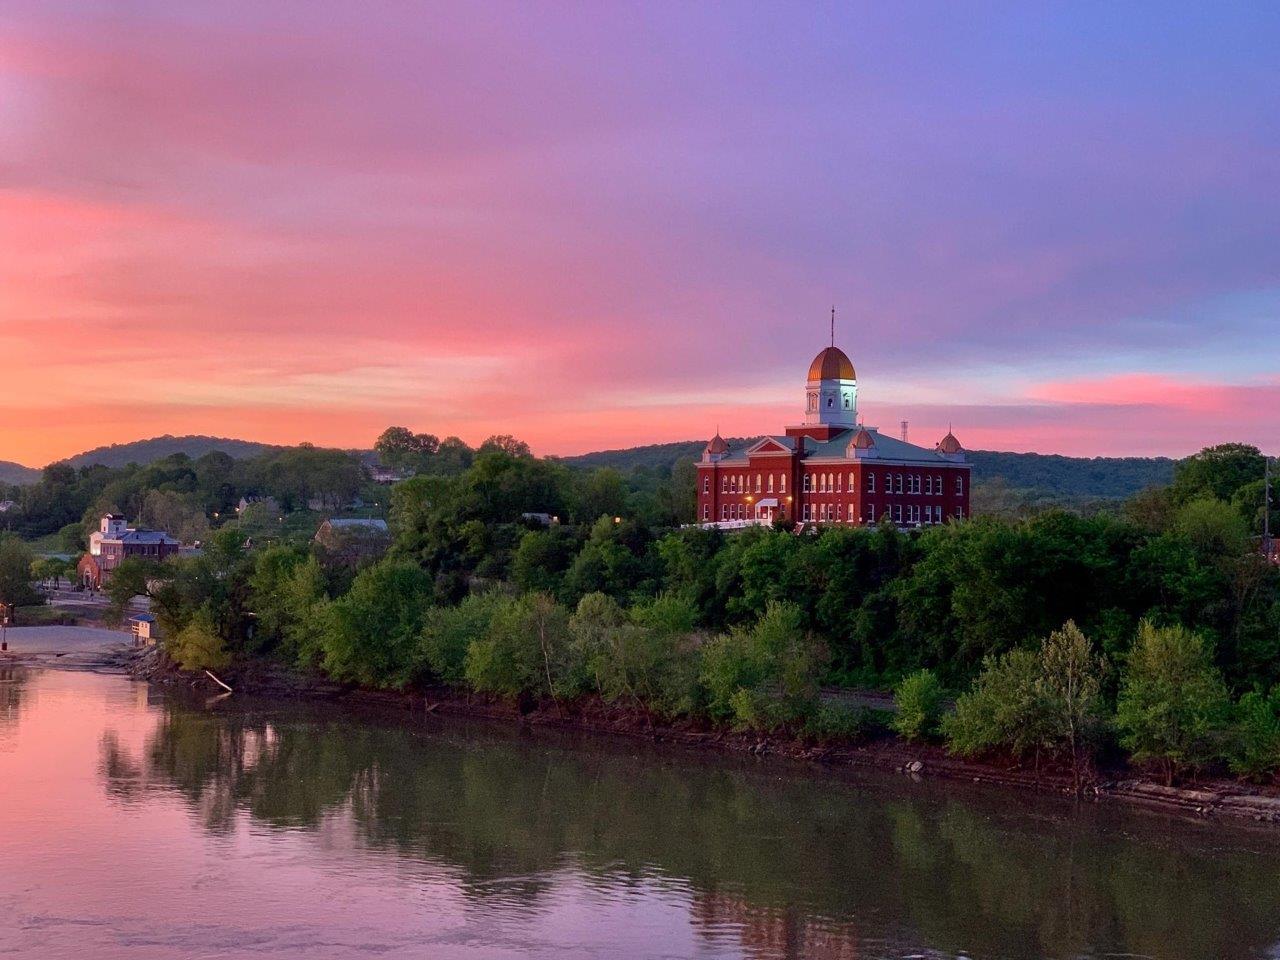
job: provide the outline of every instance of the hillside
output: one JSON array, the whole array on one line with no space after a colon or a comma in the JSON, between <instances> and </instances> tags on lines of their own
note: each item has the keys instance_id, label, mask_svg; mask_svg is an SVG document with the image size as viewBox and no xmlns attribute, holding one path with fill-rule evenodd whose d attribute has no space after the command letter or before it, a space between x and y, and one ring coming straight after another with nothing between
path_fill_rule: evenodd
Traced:
<instances>
[{"instance_id":1,"label":"hillside","mask_svg":"<svg viewBox=\"0 0 1280 960\"><path fill-rule=\"evenodd\" d=\"M92 464L101 464L113 468L135 463L143 465L176 453L183 453L194 459L212 451L221 451L235 458L242 458L256 455L273 448L267 444L227 438L193 435L179 437L165 435L160 437L101 447L68 458L65 462L76 468Z\"/></svg>"},{"instance_id":2,"label":"hillside","mask_svg":"<svg viewBox=\"0 0 1280 960\"><path fill-rule=\"evenodd\" d=\"M40 471L20 464L8 461L0 461L0 485L7 484L22 484L33 483L40 478Z\"/></svg>"},{"instance_id":3,"label":"hillside","mask_svg":"<svg viewBox=\"0 0 1280 960\"><path fill-rule=\"evenodd\" d=\"M1007 487L1018 490L1041 491L1063 497L1123 498L1149 486L1171 482L1175 460L1168 458L1110 457L1078 458L1051 454L967 451L974 470L975 483L982 484L1002 480ZM608 466L625 472L638 467L667 469L680 457L698 458L706 442L698 440L595 452L563 459L568 466L586 469Z\"/></svg>"}]
</instances>

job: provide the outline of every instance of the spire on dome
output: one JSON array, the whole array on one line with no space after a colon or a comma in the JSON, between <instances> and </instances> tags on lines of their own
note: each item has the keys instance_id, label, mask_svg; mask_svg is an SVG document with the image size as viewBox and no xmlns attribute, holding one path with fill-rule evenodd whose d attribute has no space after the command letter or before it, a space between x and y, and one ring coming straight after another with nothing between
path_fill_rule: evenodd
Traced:
<instances>
[{"instance_id":1,"label":"spire on dome","mask_svg":"<svg viewBox=\"0 0 1280 960\"><path fill-rule=\"evenodd\" d=\"M703 461L711 461L720 459L727 455L730 449L728 444L720 434L718 428L715 436L704 446L703 457Z\"/></svg>"},{"instance_id":2,"label":"spire on dome","mask_svg":"<svg viewBox=\"0 0 1280 960\"><path fill-rule=\"evenodd\" d=\"M954 434L949 426L948 434L938 443L936 448L937 452L945 456L953 456L965 453L963 447Z\"/></svg>"}]
</instances>

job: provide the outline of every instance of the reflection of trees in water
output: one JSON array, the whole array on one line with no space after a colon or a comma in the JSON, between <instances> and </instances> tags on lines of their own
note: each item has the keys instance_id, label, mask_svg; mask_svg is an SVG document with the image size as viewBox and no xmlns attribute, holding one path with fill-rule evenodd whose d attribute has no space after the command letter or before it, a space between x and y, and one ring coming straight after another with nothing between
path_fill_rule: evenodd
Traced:
<instances>
[{"instance_id":1,"label":"reflection of trees in water","mask_svg":"<svg viewBox=\"0 0 1280 960\"><path fill-rule=\"evenodd\" d=\"M695 920L708 934L729 925L752 956L854 957L856 936L927 942L937 949L976 955L1069 956L1095 950L1212 958L1258 955L1280 932L1280 864L1239 847L1163 841L1164 821L1128 818L1125 829L1142 828L1138 839L1104 824L1115 813L1097 809L1075 817L1056 804L1017 798L1010 804L940 799L941 791L892 782L863 791L837 783L769 776L719 765L700 766L665 755L636 756L591 744L586 751L452 728L437 735L330 719L283 721L170 709L139 764L104 740L103 771L111 790L123 798L157 786L183 794L211 831L225 832L240 813L276 827L317 827L329 813L348 816L363 844L457 867L467 895L536 902L549 881L540 880L570 860L591 879L616 888L619 879L670 878L693 886Z\"/></svg>"},{"instance_id":2,"label":"reflection of trees in water","mask_svg":"<svg viewBox=\"0 0 1280 960\"><path fill-rule=\"evenodd\" d=\"M10 737L18 724L20 710L24 689L29 676L28 670L24 667L7 664L0 667L0 740Z\"/></svg>"}]
</instances>

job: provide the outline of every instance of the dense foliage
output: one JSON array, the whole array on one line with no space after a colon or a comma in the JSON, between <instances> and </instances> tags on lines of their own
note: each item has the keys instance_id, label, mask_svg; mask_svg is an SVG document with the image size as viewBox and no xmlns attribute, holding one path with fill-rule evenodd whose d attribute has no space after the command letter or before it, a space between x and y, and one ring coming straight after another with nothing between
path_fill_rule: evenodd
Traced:
<instances>
[{"instance_id":1,"label":"dense foliage","mask_svg":"<svg viewBox=\"0 0 1280 960\"><path fill-rule=\"evenodd\" d=\"M1146 491L1116 510L1086 514L1052 509L1018 521L989 517L916 531L832 526L803 535L761 527L729 534L690 526L695 472L689 460L659 471L572 470L562 461L537 459L513 437L494 437L476 450L393 427L379 441L380 455L411 476L391 488L389 516L393 538L388 555L343 565L305 541L247 542L242 521L218 526L213 510L248 490L277 498L283 511L315 497L346 496L360 486L359 463L342 453L301 448L239 462L213 455L102 474L51 467L28 501L62 504L70 523L110 501L178 519L179 504L203 503L209 531L202 555L156 566L128 561L109 588L119 611L130 595L144 592L186 664L227 655L270 655L320 668L336 679L386 688L441 682L529 702L567 704L589 694L655 718L685 716L761 731L783 729L819 740L865 732L867 717L823 699L822 685L898 686L900 734L925 740L944 735L954 751L1062 758L1080 775L1102 746L1119 747L1168 774L1228 762L1242 775L1265 776L1276 767L1276 690L1280 682L1280 572L1259 554L1262 458L1255 448L1226 444L1179 463L1170 486Z\"/></svg>"}]
</instances>

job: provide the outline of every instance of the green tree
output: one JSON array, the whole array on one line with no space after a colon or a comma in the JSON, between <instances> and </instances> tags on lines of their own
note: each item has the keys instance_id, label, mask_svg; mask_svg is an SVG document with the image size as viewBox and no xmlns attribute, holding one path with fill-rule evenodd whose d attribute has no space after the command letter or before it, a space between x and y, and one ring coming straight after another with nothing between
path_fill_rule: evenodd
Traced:
<instances>
[{"instance_id":1,"label":"green tree","mask_svg":"<svg viewBox=\"0 0 1280 960\"><path fill-rule=\"evenodd\" d=\"M581 481L577 496L575 515L580 522L593 522L604 516L611 517L628 515L628 491L622 476L617 470L610 467L602 467L589 472Z\"/></svg>"},{"instance_id":2,"label":"green tree","mask_svg":"<svg viewBox=\"0 0 1280 960\"><path fill-rule=\"evenodd\" d=\"M1038 755L1053 745L1053 725L1041 681L1041 660L1035 651L1019 648L998 656L989 656L970 690L957 698L956 712L944 718L942 726L951 752L972 756L999 749L1008 749L1017 756Z\"/></svg>"},{"instance_id":3,"label":"green tree","mask_svg":"<svg viewBox=\"0 0 1280 960\"><path fill-rule=\"evenodd\" d=\"M1062 628L1051 633L1041 648L1041 691L1050 726L1049 737L1053 743L1063 745L1070 755L1076 790L1080 789L1083 764L1097 743L1105 726L1105 709L1102 696L1103 660L1095 652L1092 644L1073 621L1068 621Z\"/></svg>"},{"instance_id":4,"label":"green tree","mask_svg":"<svg viewBox=\"0 0 1280 960\"><path fill-rule=\"evenodd\" d=\"M544 594L528 594L505 604L495 612L488 630L470 643L465 662L465 676L476 690L514 697L527 693L557 698L573 692L574 680L582 675L572 646L567 613L554 599Z\"/></svg>"},{"instance_id":5,"label":"green tree","mask_svg":"<svg viewBox=\"0 0 1280 960\"><path fill-rule=\"evenodd\" d=\"M1258 447L1241 443L1227 443L1205 448L1198 453L1181 461L1176 465L1171 491L1174 502L1181 503L1208 497L1229 503L1239 488L1258 479L1264 473L1264 461Z\"/></svg>"},{"instance_id":6,"label":"green tree","mask_svg":"<svg viewBox=\"0 0 1280 960\"><path fill-rule=\"evenodd\" d=\"M500 593L490 592L468 595L457 606L440 606L429 608L426 612L418 648L419 680L429 675L449 684L461 684L466 678L467 651L473 639L483 636L488 632L495 616L508 602Z\"/></svg>"},{"instance_id":7,"label":"green tree","mask_svg":"<svg viewBox=\"0 0 1280 960\"><path fill-rule=\"evenodd\" d=\"M40 601L39 595L32 586L32 565L34 561L34 555L28 545L15 536L0 533L0 604L15 606L31 605Z\"/></svg>"},{"instance_id":8,"label":"green tree","mask_svg":"<svg viewBox=\"0 0 1280 960\"><path fill-rule=\"evenodd\" d=\"M1201 766L1220 752L1220 741L1229 705L1227 690L1202 637L1182 626L1158 627L1149 621L1142 622L1121 679L1116 720L1122 743L1137 761L1152 760L1162 765L1169 784L1179 770Z\"/></svg>"},{"instance_id":9,"label":"green tree","mask_svg":"<svg viewBox=\"0 0 1280 960\"><path fill-rule=\"evenodd\" d=\"M218 632L213 615L208 607L201 607L183 629L166 642L166 651L183 670L216 670L227 666L231 659L224 639Z\"/></svg>"},{"instance_id":10,"label":"green tree","mask_svg":"<svg viewBox=\"0 0 1280 960\"><path fill-rule=\"evenodd\" d=\"M1251 691L1242 696L1234 711L1234 730L1236 745L1230 764L1233 772L1259 781L1274 777L1280 770L1280 685L1276 685L1268 695L1258 691Z\"/></svg>"},{"instance_id":11,"label":"green tree","mask_svg":"<svg viewBox=\"0 0 1280 960\"><path fill-rule=\"evenodd\" d=\"M415 564L401 561L384 561L359 572L347 593L333 602L326 631L321 640L324 669L334 678L374 686L402 686L411 679L415 653L432 593L431 579Z\"/></svg>"},{"instance_id":12,"label":"green tree","mask_svg":"<svg viewBox=\"0 0 1280 960\"><path fill-rule=\"evenodd\" d=\"M1243 554L1249 547L1249 532L1246 523L1237 510L1221 500L1205 498L1190 501L1180 507L1174 517L1173 528L1176 533L1186 539L1201 555L1209 557L1234 557Z\"/></svg>"},{"instance_id":13,"label":"green tree","mask_svg":"<svg viewBox=\"0 0 1280 960\"><path fill-rule=\"evenodd\" d=\"M925 740L937 734L943 713L944 698L941 685L932 670L922 669L906 676L894 690L897 713L892 722L893 729L907 740Z\"/></svg>"},{"instance_id":14,"label":"green tree","mask_svg":"<svg viewBox=\"0 0 1280 960\"><path fill-rule=\"evenodd\" d=\"M794 604L770 602L762 616L751 626L737 626L710 641L703 649L702 680L707 692L709 712L714 719L729 719L744 727L766 730L803 718L816 705L819 679L827 663L826 649L804 628L802 611Z\"/></svg>"}]
</instances>

